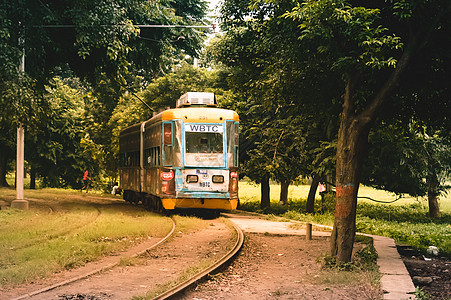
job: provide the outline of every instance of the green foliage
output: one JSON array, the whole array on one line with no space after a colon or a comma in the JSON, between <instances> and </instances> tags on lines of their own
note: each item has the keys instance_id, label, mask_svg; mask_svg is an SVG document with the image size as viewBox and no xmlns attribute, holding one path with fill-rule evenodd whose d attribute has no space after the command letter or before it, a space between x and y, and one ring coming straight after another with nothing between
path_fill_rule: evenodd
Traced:
<instances>
[{"instance_id":1,"label":"green foliage","mask_svg":"<svg viewBox=\"0 0 451 300\"><path fill-rule=\"evenodd\" d=\"M425 300L430 299L430 296L425 292L418 287L415 288L415 292L414 294L416 298L416 299L421 300Z\"/></svg>"},{"instance_id":2,"label":"green foliage","mask_svg":"<svg viewBox=\"0 0 451 300\"><path fill-rule=\"evenodd\" d=\"M352 7L347 0L335 1L324 0L316 1L312 0L299 3L291 12L287 12L284 16L300 22L300 27L302 31L301 39L313 41L318 52L332 59L332 67L342 70L365 69L369 70L373 69L380 70L388 67L392 68L396 66L397 59L393 57L393 50L402 50L403 44L401 38L380 25L381 12L379 8Z\"/></svg>"},{"instance_id":3,"label":"green foliage","mask_svg":"<svg viewBox=\"0 0 451 300\"><path fill-rule=\"evenodd\" d=\"M429 246L435 246L439 248L440 255L444 256L451 257L451 215L448 213L443 213L441 218L432 218L428 217L427 207L417 203L409 205L395 206L376 204L359 203L357 211L357 219L356 224L358 232L366 233L390 237L399 242L408 244L427 255L426 250ZM333 225L333 210L313 215L305 214L305 200L301 199L291 199L286 206L280 206L276 202L272 202L270 207L263 210L260 208L258 200L246 200L241 197L241 202L240 209L255 212L274 215L294 220L305 222L311 222L328 225ZM371 252L361 254L364 256L372 257ZM314 211L321 212L321 206L318 206ZM316 201L316 205L321 201Z\"/></svg>"},{"instance_id":4,"label":"green foliage","mask_svg":"<svg viewBox=\"0 0 451 300\"><path fill-rule=\"evenodd\" d=\"M333 105L322 106L323 100L337 97L333 89L312 89L313 84L323 83L334 86L337 76L325 77L324 71L316 68L315 64L307 64L300 58L304 56L307 46L299 41L298 23L281 17L287 11L291 10L296 2L288 1L253 1L230 0L224 1L221 11L222 26L227 29L225 33L208 47L209 57L229 74L227 81L236 98L235 108L240 116L241 137L240 142L240 159L243 163L242 172L256 182L260 182L264 177L269 176L279 182L292 182L300 175L307 177L313 173L332 174L333 165L330 151L325 151L318 145L322 141L331 141L336 133L336 121L327 114L332 111L336 112L338 108Z\"/></svg>"},{"instance_id":5,"label":"green foliage","mask_svg":"<svg viewBox=\"0 0 451 300\"><path fill-rule=\"evenodd\" d=\"M0 76L0 105L2 109L0 116L0 124L7 125L11 130L15 131L19 123L31 130L36 129L36 124L45 115L48 104L38 92L38 88L35 80L25 74L17 74L16 76L6 77Z\"/></svg>"},{"instance_id":6,"label":"green foliage","mask_svg":"<svg viewBox=\"0 0 451 300\"><path fill-rule=\"evenodd\" d=\"M412 196L423 196L429 193L439 195L444 192L445 182L451 171L451 151L450 142L447 136L442 131L438 130L429 135L425 132L433 130L428 130L419 126L415 123L411 123L406 128L400 123L398 124L384 124L380 127L376 128L370 135L370 143L369 158L367 164L364 165L364 177L362 182L367 185L393 192L397 194L407 193ZM436 178L437 183L436 187L430 184L431 178Z\"/></svg>"},{"instance_id":7,"label":"green foliage","mask_svg":"<svg viewBox=\"0 0 451 300\"><path fill-rule=\"evenodd\" d=\"M356 242L360 242L365 244L363 248L357 252L351 262L343 263L338 263L336 259L337 258L327 255L317 257L317 262L321 264L323 268L333 269L340 271L347 271L370 270L377 270L377 253L373 243L373 239L364 239L364 240L356 238Z\"/></svg>"},{"instance_id":8,"label":"green foliage","mask_svg":"<svg viewBox=\"0 0 451 300\"><path fill-rule=\"evenodd\" d=\"M84 109L84 104L82 96L80 92L68 86L59 78L54 78L50 85L46 87L46 100L49 104L49 107L46 118L39 122L39 128L32 132L26 133L26 158L31 166L33 172L35 172L41 177L43 186L79 188L82 172L86 161L84 153L85 149L82 142L84 123L83 119Z\"/></svg>"},{"instance_id":9,"label":"green foliage","mask_svg":"<svg viewBox=\"0 0 451 300\"><path fill-rule=\"evenodd\" d=\"M435 246L439 248L440 255L451 257L451 243L449 242L451 235L451 229L449 225L451 222L451 216L447 213L442 215L441 219L432 219L428 217L427 210L428 209L418 204L414 204L409 206L387 206L379 205L359 204L358 211L358 216L356 224L358 231L368 233L391 237L397 241L408 244L426 254L426 249L430 246Z\"/></svg>"},{"instance_id":10,"label":"green foliage","mask_svg":"<svg viewBox=\"0 0 451 300\"><path fill-rule=\"evenodd\" d=\"M214 92L220 96L218 100L220 103L223 91L217 88L217 81L215 81L214 72L208 71L206 69L196 68L192 65L184 62L179 66L175 66L173 71L157 79L148 85L142 94L143 100L156 110L168 107L175 107L176 101L179 97L187 92L193 91L208 92Z\"/></svg>"}]
</instances>

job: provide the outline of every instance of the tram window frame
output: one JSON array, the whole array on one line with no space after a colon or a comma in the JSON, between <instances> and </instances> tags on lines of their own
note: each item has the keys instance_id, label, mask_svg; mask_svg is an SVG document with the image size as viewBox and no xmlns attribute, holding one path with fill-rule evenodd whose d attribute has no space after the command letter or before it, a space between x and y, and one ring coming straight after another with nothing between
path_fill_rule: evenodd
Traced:
<instances>
[{"instance_id":1,"label":"tram window frame","mask_svg":"<svg viewBox=\"0 0 451 300\"><path fill-rule=\"evenodd\" d=\"M124 167L135 167L140 165L139 152L140 151L132 151L130 152L126 152L125 154Z\"/></svg>"},{"instance_id":2,"label":"tram window frame","mask_svg":"<svg viewBox=\"0 0 451 300\"><path fill-rule=\"evenodd\" d=\"M235 167L239 167L239 124L240 123L236 122L234 124L234 151L233 166Z\"/></svg>"},{"instance_id":3,"label":"tram window frame","mask_svg":"<svg viewBox=\"0 0 451 300\"><path fill-rule=\"evenodd\" d=\"M173 164L173 149L174 129L173 122L171 121L164 121L161 128L162 132L162 140L163 150L162 152L163 166L172 166ZM167 134L166 128L170 128L170 138L168 138L166 132Z\"/></svg>"},{"instance_id":4,"label":"tram window frame","mask_svg":"<svg viewBox=\"0 0 451 300\"><path fill-rule=\"evenodd\" d=\"M147 167L156 167L160 166L160 147L158 146L155 147L147 148L144 150L145 163L143 164Z\"/></svg>"},{"instance_id":5,"label":"tram window frame","mask_svg":"<svg viewBox=\"0 0 451 300\"><path fill-rule=\"evenodd\" d=\"M238 167L239 165L239 123L235 121L231 120L227 120L226 122L227 134L227 151L228 167Z\"/></svg>"},{"instance_id":6,"label":"tram window frame","mask_svg":"<svg viewBox=\"0 0 451 300\"><path fill-rule=\"evenodd\" d=\"M125 167L125 161L126 153L119 153L119 166L121 167Z\"/></svg>"}]
</instances>

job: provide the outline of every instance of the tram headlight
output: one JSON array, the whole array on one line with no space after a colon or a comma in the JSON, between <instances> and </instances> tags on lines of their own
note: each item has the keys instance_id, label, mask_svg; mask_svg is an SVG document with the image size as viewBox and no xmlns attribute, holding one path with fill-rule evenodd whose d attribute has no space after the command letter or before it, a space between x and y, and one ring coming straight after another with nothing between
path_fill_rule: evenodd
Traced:
<instances>
[{"instance_id":1,"label":"tram headlight","mask_svg":"<svg viewBox=\"0 0 451 300\"><path fill-rule=\"evenodd\" d=\"M215 183L224 183L224 176L222 175L213 175L212 178L212 182Z\"/></svg>"},{"instance_id":2,"label":"tram headlight","mask_svg":"<svg viewBox=\"0 0 451 300\"><path fill-rule=\"evenodd\" d=\"M198 182L198 176L196 175L187 175L186 180L187 183L194 183Z\"/></svg>"}]
</instances>

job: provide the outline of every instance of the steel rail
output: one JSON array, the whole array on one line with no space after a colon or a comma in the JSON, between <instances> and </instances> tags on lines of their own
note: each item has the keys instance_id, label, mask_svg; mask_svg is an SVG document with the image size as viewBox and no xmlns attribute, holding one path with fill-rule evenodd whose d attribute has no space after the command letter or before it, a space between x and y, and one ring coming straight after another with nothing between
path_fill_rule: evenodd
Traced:
<instances>
[{"instance_id":1,"label":"steel rail","mask_svg":"<svg viewBox=\"0 0 451 300\"><path fill-rule=\"evenodd\" d=\"M244 243L244 234L242 230L235 223L233 225L237 234L237 239L233 248L221 258L209 267L198 273L192 277L186 280L174 287L160 294L154 298L154 300L167 299L172 297L178 294L207 276L216 270L217 270L232 259L241 249Z\"/></svg>"},{"instance_id":2,"label":"steel rail","mask_svg":"<svg viewBox=\"0 0 451 300\"><path fill-rule=\"evenodd\" d=\"M43 288L23 295L16 298L10 300L19 300L24 299L44 293L59 287L67 285L72 283L86 278L93 275L112 268L116 266L120 263L120 256L117 261L100 267L94 270L78 276L72 278ZM133 258L145 253L150 250L165 242L172 236L175 231L176 225L175 219L172 216L172 228L170 232L163 238L159 241L148 248L135 254L131 256Z\"/></svg>"}]
</instances>

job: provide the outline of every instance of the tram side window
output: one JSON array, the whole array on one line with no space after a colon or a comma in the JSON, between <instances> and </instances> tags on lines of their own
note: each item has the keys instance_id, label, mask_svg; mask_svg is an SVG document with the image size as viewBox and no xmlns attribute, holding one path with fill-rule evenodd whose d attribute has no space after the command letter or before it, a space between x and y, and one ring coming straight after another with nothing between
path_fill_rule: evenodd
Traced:
<instances>
[{"instance_id":1,"label":"tram side window","mask_svg":"<svg viewBox=\"0 0 451 300\"><path fill-rule=\"evenodd\" d=\"M151 149L149 148L144 150L144 166L149 166L151 163L150 159L151 157Z\"/></svg>"},{"instance_id":2,"label":"tram side window","mask_svg":"<svg viewBox=\"0 0 451 300\"><path fill-rule=\"evenodd\" d=\"M160 158L160 148L158 145L157 147L153 147L151 148L145 149L144 153L145 163L144 161L145 166L159 166L160 164L161 159Z\"/></svg>"},{"instance_id":3,"label":"tram side window","mask_svg":"<svg viewBox=\"0 0 451 300\"><path fill-rule=\"evenodd\" d=\"M234 166L237 167L239 166L239 125L240 124L236 123L234 125L234 143L235 147L234 156Z\"/></svg>"},{"instance_id":4,"label":"tram side window","mask_svg":"<svg viewBox=\"0 0 451 300\"><path fill-rule=\"evenodd\" d=\"M121 167L125 167L125 153L120 153L119 156L119 166Z\"/></svg>"},{"instance_id":5,"label":"tram side window","mask_svg":"<svg viewBox=\"0 0 451 300\"><path fill-rule=\"evenodd\" d=\"M239 125L237 122L231 121L227 121L227 144L228 166L231 167L238 167L239 163Z\"/></svg>"},{"instance_id":6,"label":"tram side window","mask_svg":"<svg viewBox=\"0 0 451 300\"><path fill-rule=\"evenodd\" d=\"M139 151L134 151L136 152L127 152L125 156L125 160L124 165L126 167L133 167L138 166L140 165L139 156Z\"/></svg>"},{"instance_id":7,"label":"tram side window","mask_svg":"<svg viewBox=\"0 0 451 300\"><path fill-rule=\"evenodd\" d=\"M163 123L163 158L164 160L163 165L167 166L171 166L173 163L173 132L172 123L170 122L165 122L167 123Z\"/></svg>"}]
</instances>

